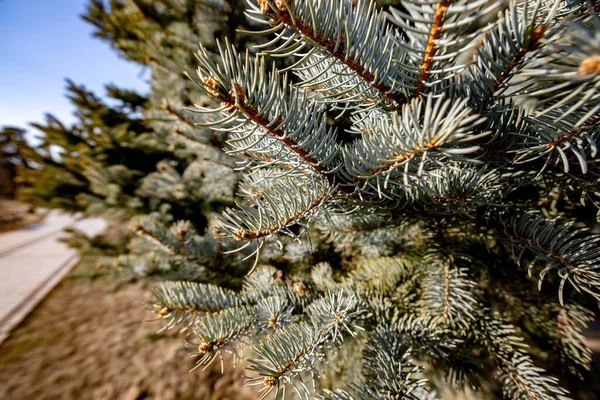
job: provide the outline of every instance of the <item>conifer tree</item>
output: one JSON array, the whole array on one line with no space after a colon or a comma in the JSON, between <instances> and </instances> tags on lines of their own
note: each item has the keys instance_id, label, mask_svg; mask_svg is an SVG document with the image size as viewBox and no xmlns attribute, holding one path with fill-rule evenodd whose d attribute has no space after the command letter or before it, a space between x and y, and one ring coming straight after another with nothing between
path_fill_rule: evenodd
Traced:
<instances>
[{"instance_id":1,"label":"conifer tree","mask_svg":"<svg viewBox=\"0 0 600 400\"><path fill-rule=\"evenodd\" d=\"M152 90L144 106L122 120L137 146L162 157L147 164L128 157L122 161L84 146L100 183L94 191L80 168L69 172L64 188L45 197L49 202L74 191L104 214L108 208L126 208L138 237L116 263L140 275L166 275L169 280L155 286L149 307L170 327L183 328L199 368L221 359L224 352L245 360L248 384L259 386L261 397L350 399L443 398L456 390L475 391L474 398L552 399L571 398L580 379L589 375L591 354L583 342L583 331L593 317L599 300L598 193L597 139L600 110L600 23L597 3L578 0L405 0L397 2L362 0L250 0L246 8L238 1L162 0L92 0L85 17L123 57L150 67ZM59 122L49 120L45 158L51 158L50 145L70 146ZM107 124L103 118L89 122L81 121L83 135L97 134L96 124ZM116 165L128 165L105 179ZM68 157L53 161L67 166Z\"/></svg>"},{"instance_id":2,"label":"conifer tree","mask_svg":"<svg viewBox=\"0 0 600 400\"><path fill-rule=\"evenodd\" d=\"M244 189L240 177L238 159L224 150L230 135L226 132L207 127L203 116L188 110L196 104L202 106L215 105L214 101L188 77L197 67L195 52L200 42L212 48L211 57L218 57L215 37L235 43L242 47L253 41L252 37L236 31L250 28L253 24L244 17L242 2L159 0L114 0L110 2L91 1L83 18L97 27L95 35L108 41L123 57L149 67L151 74L151 92L143 111L144 121L158 138L168 141L173 155L157 164L157 169L143 178L137 194L152 201L150 210L133 218L131 226L141 239L130 242L128 253L116 260L115 264L128 269L138 275L158 275L184 272L192 280L212 279L214 273L206 270L227 263L230 274L222 278L224 282L239 281L253 261L248 259L255 249L252 243L244 253L226 254L232 245L214 238L211 231L220 212L233 204L233 193ZM286 253L289 259L308 253L309 246L292 243ZM270 246L271 259L280 259L278 247ZM289 262L278 260L282 265Z\"/></svg>"},{"instance_id":3,"label":"conifer tree","mask_svg":"<svg viewBox=\"0 0 600 400\"><path fill-rule=\"evenodd\" d=\"M396 399L443 398L454 390L477 390L475 398L550 399L570 398L577 381L590 372L591 354L582 337L600 299L600 254L597 231L598 193L597 141L600 105L600 20L596 3L553 0L521 1L403 0L399 6L380 9L371 0L250 0L245 14L263 30L242 33L263 36L263 42L251 48L224 39L197 51L198 69L190 79L219 105L194 103L195 124L225 135L225 150L243 173L236 204L223 212L212 240L180 221L169 227L139 218L136 229L165 259L204 267L197 282L174 280L157 285L150 307L170 326L188 327L190 349L202 367L230 353L246 362L248 384L260 386L261 398ZM295 242L318 250L329 244L336 255L307 269L303 251L296 252L297 268L279 268L273 244L290 254ZM294 57L293 63L278 69L272 60L281 57ZM241 257L255 259L254 267L237 261ZM244 267L247 277L235 281Z\"/></svg>"},{"instance_id":4,"label":"conifer tree","mask_svg":"<svg viewBox=\"0 0 600 400\"><path fill-rule=\"evenodd\" d=\"M17 169L20 167L29 167L31 162L26 156L25 135L26 131L18 127L4 126L0 131L0 196L14 197L16 190L16 182L14 182L17 175Z\"/></svg>"},{"instance_id":5,"label":"conifer tree","mask_svg":"<svg viewBox=\"0 0 600 400\"><path fill-rule=\"evenodd\" d=\"M107 85L107 97L116 104L111 106L81 85L68 81L68 97L76 108L75 114L77 121L69 127L48 113L45 124L36 123L31 124L40 131L39 143L21 147L34 164L21 170L20 179L23 186L20 192L20 198L38 206L64 209L68 211L85 211L93 215L102 215L122 219L150 209L148 201L136 196L137 180L155 170L157 162L168 156L167 143L154 135L141 119L140 112L147 99L134 92Z\"/></svg>"},{"instance_id":6,"label":"conifer tree","mask_svg":"<svg viewBox=\"0 0 600 400\"><path fill-rule=\"evenodd\" d=\"M39 205L108 216L118 223L137 215L131 226L142 235L151 233L155 227L168 226L179 221L193 230L204 234L211 220L226 206L232 205L233 192L239 180L234 159L222 151L226 135L196 127L197 115L182 109L195 103L209 105L210 99L183 73L195 69L194 51L199 42L213 42L215 35L235 40L235 26L242 24L242 9L234 4L172 1L119 0L110 2L90 1L84 18L96 27L96 36L108 40L124 58L141 64L150 70L151 91L147 98L109 86L107 95L120 103L117 107L109 107L93 94L70 83L69 96L76 107L79 120L73 127L66 127L49 115L47 123L34 125L43 132L43 143L34 150L40 168L23 171L22 178L27 187L20 192L23 199ZM146 246L144 241L133 240L126 246L125 255L113 263L143 275L180 268L182 264L162 258ZM77 233L72 238L71 243L93 243ZM215 242L211 236L202 241ZM195 261L192 269L199 267Z\"/></svg>"}]
</instances>

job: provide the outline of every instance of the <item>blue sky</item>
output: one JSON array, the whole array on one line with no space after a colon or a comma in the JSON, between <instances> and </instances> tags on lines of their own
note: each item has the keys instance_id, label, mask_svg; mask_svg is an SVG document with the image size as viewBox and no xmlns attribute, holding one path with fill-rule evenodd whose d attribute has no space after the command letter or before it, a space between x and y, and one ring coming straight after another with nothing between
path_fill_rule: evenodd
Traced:
<instances>
[{"instance_id":1,"label":"blue sky","mask_svg":"<svg viewBox=\"0 0 600 400\"><path fill-rule=\"evenodd\" d=\"M119 58L107 43L92 37L92 26L82 20L80 16L85 9L88 0L0 0L0 126L11 125L28 128L29 122L41 122L46 112L52 113L64 122L73 122L73 108L65 97L65 78L70 78L76 83L82 83L100 95L104 95L104 84L111 82L121 87L147 92L147 73L142 76L142 67Z\"/></svg>"}]
</instances>

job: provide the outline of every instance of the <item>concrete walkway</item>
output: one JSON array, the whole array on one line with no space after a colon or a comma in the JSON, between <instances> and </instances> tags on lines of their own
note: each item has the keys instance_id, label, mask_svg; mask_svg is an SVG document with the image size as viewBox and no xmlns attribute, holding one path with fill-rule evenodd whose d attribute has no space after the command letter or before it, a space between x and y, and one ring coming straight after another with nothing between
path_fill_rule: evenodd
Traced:
<instances>
[{"instance_id":1,"label":"concrete walkway","mask_svg":"<svg viewBox=\"0 0 600 400\"><path fill-rule=\"evenodd\" d=\"M74 227L90 235L95 235L103 231L107 223L101 219L78 219L74 216L52 210L42 222L0 235L0 344L7 337L11 329L23 319L35 306L63 277L76 263L79 257L77 251L69 248L56 240L64 235L63 230L67 227Z\"/></svg>"}]
</instances>

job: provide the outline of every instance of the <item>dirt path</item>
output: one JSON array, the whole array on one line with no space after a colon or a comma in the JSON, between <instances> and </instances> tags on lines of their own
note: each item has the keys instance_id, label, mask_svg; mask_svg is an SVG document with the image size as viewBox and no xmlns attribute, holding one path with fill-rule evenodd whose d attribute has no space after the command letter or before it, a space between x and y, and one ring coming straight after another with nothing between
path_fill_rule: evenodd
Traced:
<instances>
[{"instance_id":1,"label":"dirt path","mask_svg":"<svg viewBox=\"0 0 600 400\"><path fill-rule=\"evenodd\" d=\"M105 278L93 282L70 279L63 280L15 330L0 347L0 398L5 400L40 399L122 399L126 400L147 399L231 399L240 400L256 398L255 392L243 386L242 370L238 369L222 375L217 364L205 371L188 372L195 365L183 345L182 339L170 331L167 335L155 335L161 324L157 322L143 322L152 315L142 305L147 292L140 283L127 286L112 294L114 282L108 283Z\"/></svg>"}]
</instances>

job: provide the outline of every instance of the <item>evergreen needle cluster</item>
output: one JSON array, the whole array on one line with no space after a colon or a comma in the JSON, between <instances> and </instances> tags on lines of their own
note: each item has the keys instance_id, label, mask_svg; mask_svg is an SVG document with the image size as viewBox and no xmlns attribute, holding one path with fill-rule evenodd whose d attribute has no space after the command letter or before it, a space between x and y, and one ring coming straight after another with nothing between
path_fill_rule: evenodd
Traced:
<instances>
[{"instance_id":1,"label":"evergreen needle cluster","mask_svg":"<svg viewBox=\"0 0 600 400\"><path fill-rule=\"evenodd\" d=\"M597 140L600 104L600 19L594 4L581 1L438 1L406 0L384 11L368 0L261 0L248 3L246 17L263 27L243 33L263 37L263 41L247 50L223 41L215 48L200 46L195 81L219 106L193 105L187 110L205 117L198 125L227 133L226 152L236 158L243 182L240 200L221 215L216 237L256 261L238 290L228 291L208 283L169 282L158 286L153 307L171 325L193 326L194 351L201 366L228 352L247 360L248 384L261 386L261 396L344 399L441 398L453 388L469 388L514 399L570 398L559 382L586 375L592 357L581 336L600 297L600 252L593 211L598 212ZM283 249L295 242L325 241L343 257L291 272L265 265L262 251L274 243ZM289 61L279 69L273 61L282 58Z\"/></svg>"}]
</instances>

